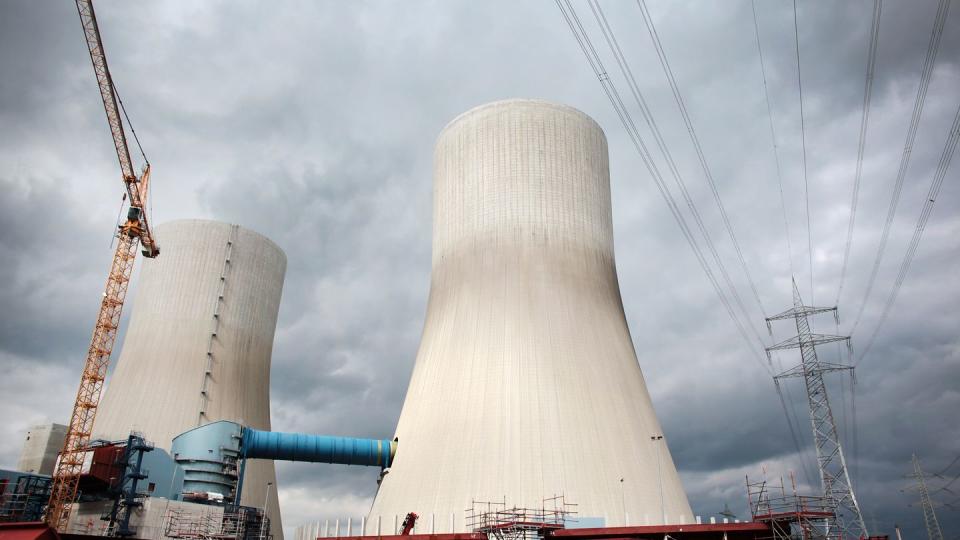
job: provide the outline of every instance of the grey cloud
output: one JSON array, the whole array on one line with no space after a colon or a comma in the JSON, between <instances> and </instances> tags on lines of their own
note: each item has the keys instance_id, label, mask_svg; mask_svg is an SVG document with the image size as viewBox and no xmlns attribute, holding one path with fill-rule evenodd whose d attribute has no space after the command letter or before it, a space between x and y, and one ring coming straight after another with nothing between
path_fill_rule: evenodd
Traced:
<instances>
[{"instance_id":1,"label":"grey cloud","mask_svg":"<svg viewBox=\"0 0 960 540\"><path fill-rule=\"evenodd\" d=\"M289 265L273 358L273 429L371 437L392 437L419 339L429 285L432 143L445 122L473 105L501 97L530 96L570 103L599 120L609 138L618 270L628 319L648 385L695 509L706 516L728 505L745 516L743 474L787 476L792 469L811 490L792 442L770 378L744 346L673 222L552 2L470 3L297 3L274 6L235 2L137 5L102 1L96 6L114 76L154 166L154 221L196 216L236 222L269 236L286 251ZM17 376L3 379L2 440L19 441L28 408L38 418L65 418L107 266L107 240L121 190L116 165L73 5L66 3L7 2L0 5L0 121L0 254L0 301L0 367ZM885 533L898 521L908 536L922 535L921 515L901 489L914 450L934 472L957 456L960 439L953 417L960 389L957 326L958 187L951 172L893 316L857 374L858 496ZM790 273L750 8L747 2L648 3L768 314L788 306ZM800 2L799 10L816 280L815 303L830 303L836 291L854 169L871 3L828 5ZM842 331L849 329L863 293L902 147L937 2L885 3L862 191L847 287L841 301ZM874 325L922 203L952 117L960 75L960 12L949 17L887 257L853 345L861 349ZM602 2L704 218L761 336L765 330L699 168L635 6ZM809 302L791 5L758 2L798 280ZM286 524L364 514L375 489L376 470L282 463L277 468ZM30 377L45 380L63 399L38 402ZM803 440L809 442L799 387L791 390ZM949 538L960 525L956 513L943 508L940 519ZM0 443L0 464L13 465L18 445ZM575 4L587 24L592 25L586 4ZM779 339L790 334L786 324L775 328Z\"/></svg>"}]
</instances>

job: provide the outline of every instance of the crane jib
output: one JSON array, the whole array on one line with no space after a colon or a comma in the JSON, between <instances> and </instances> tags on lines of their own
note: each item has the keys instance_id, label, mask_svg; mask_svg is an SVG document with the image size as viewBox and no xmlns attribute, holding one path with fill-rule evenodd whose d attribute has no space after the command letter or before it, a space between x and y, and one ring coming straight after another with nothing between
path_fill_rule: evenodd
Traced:
<instances>
[{"instance_id":1,"label":"crane jib","mask_svg":"<svg viewBox=\"0 0 960 540\"><path fill-rule=\"evenodd\" d=\"M69 522L73 503L77 498L79 482L110 358L119 327L121 314L134 264L138 242L143 245L142 253L147 257L156 257L159 252L148 223L145 209L150 173L149 162L138 179L134 170L118 106L119 101L109 71L91 0L75 0L113 139L130 204L127 221L120 226L117 245L90 345L87 352L84 368L64 443L54 474L45 520L54 530L65 531Z\"/></svg>"}]
</instances>

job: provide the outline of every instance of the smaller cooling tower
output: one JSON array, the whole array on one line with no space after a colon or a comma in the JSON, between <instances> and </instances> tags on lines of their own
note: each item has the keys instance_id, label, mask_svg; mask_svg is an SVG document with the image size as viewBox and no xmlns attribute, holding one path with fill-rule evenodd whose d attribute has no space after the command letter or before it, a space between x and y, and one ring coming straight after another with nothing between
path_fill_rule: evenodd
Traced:
<instances>
[{"instance_id":1,"label":"smaller cooling tower","mask_svg":"<svg viewBox=\"0 0 960 540\"><path fill-rule=\"evenodd\" d=\"M170 451L172 438L194 427L219 420L230 420L264 430L270 430L270 402L269 389L271 354L286 265L284 252L266 237L236 225L212 221L186 220L161 224L155 231L163 252L157 259L144 259L130 321L117 364L103 398L95 424L94 437L125 440L131 430L140 431L158 447ZM247 467L242 505L263 506L268 482L276 484L273 461L258 461ZM269 508L275 538L283 540L275 488L271 488Z\"/></svg>"}]
</instances>

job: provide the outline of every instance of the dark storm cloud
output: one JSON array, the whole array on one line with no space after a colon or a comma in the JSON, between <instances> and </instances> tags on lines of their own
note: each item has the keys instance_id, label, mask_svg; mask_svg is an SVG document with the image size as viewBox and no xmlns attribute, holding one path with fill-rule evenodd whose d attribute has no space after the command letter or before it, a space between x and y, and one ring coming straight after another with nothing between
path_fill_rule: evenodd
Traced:
<instances>
[{"instance_id":1,"label":"dark storm cloud","mask_svg":"<svg viewBox=\"0 0 960 540\"><path fill-rule=\"evenodd\" d=\"M609 137L618 271L627 315L648 386L696 513L715 514L726 504L746 518L743 476L796 477L803 490L817 488L803 471L813 467L801 387L789 386L788 409L795 410L804 454L798 456L766 367L744 345L682 238L552 2L488 3L258 3L246 2L128 4L103 0L96 7L114 77L154 166L154 222L196 216L235 222L267 235L287 252L288 268L275 343L271 384L273 429L370 437L391 437L417 350L429 285L432 143L445 122L473 105L505 97L539 97L574 105L599 120ZM0 4L0 256L2 430L0 464L14 465L23 431L31 421L66 418L110 255L108 239L122 192L98 96L72 2L20 2ZM914 451L936 472L960 453L960 430L953 417L960 404L960 344L957 340L960 260L960 199L954 163L894 312L858 372L855 446L849 392L830 382L866 515L886 533L899 521L908 536L922 535L921 515L901 489ZM786 308L790 301L790 270L750 6L746 2L648 3L767 314ZM838 4L798 3L816 283L815 303L831 303L837 291L856 156L871 5L865 1ZM848 331L861 302L900 158L937 2L885 2L869 133L850 269L841 303L841 331ZM855 351L863 348L876 322L922 204L954 111L960 82L960 14L956 6L948 19L897 216L876 289L854 338ZM602 2L716 245L750 313L750 323L768 344L762 319L720 220L635 5ZM758 2L757 8L781 160L794 267L803 296L810 302L792 10L788 2ZM311 520L363 515L376 488L374 469L277 464L286 529ZM622 93L627 94L585 4L576 4ZM943 508L940 518L948 537L960 527L958 515ZM797 355L783 354L773 366L790 367ZM785 323L774 328L778 340L791 335ZM832 333L834 324L824 319L816 328Z\"/></svg>"}]
</instances>

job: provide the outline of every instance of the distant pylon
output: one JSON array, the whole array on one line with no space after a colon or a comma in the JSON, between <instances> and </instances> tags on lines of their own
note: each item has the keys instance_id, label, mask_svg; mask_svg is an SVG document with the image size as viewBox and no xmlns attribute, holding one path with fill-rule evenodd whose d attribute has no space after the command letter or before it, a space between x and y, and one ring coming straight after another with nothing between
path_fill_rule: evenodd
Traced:
<instances>
[{"instance_id":1,"label":"distant pylon","mask_svg":"<svg viewBox=\"0 0 960 540\"><path fill-rule=\"evenodd\" d=\"M852 371L852 366L835 364L818 361L815 345L839 341L845 341L852 357L850 337L811 333L808 316L822 313L833 312L834 318L838 321L837 307L815 307L803 305L795 280L793 286L793 308L766 319L768 328L772 334L771 321L793 319L797 329L797 335L766 349L769 358L771 351L800 348L802 363L774 377L775 384L780 385L780 379L798 377L804 378L823 494L836 505L838 522L845 537L864 538L868 536L865 524L850 479L823 377L824 373L839 371Z\"/></svg>"},{"instance_id":2,"label":"distant pylon","mask_svg":"<svg viewBox=\"0 0 960 540\"><path fill-rule=\"evenodd\" d=\"M915 454L912 457L914 473L905 477L916 479L917 484L913 487L919 491L924 518L929 540L943 540L943 535L937 519L932 501L927 487L925 481L926 474L921 469L919 460Z\"/></svg>"}]
</instances>

